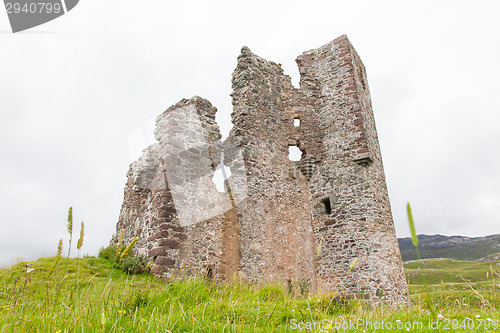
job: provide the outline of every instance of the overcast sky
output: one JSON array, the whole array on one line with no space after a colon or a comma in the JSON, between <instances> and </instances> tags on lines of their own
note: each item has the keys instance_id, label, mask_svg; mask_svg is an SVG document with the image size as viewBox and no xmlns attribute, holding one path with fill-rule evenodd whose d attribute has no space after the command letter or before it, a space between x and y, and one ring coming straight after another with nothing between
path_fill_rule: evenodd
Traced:
<instances>
[{"instance_id":1,"label":"overcast sky","mask_svg":"<svg viewBox=\"0 0 500 333\"><path fill-rule=\"evenodd\" d=\"M208 99L219 109L217 119L225 136L230 131L231 77L241 48L244 44L259 56L280 63L296 85L299 78L294 59L304 51L319 47L343 34L348 36L366 66L396 228L398 237L409 236L405 203L411 202L418 233L475 236L499 233L500 181L500 80L500 1L269 1L180 1L82 0L71 12L51 22L22 33L12 34L6 13L0 12L0 263L6 265L17 257L30 258L54 254L60 237L67 245L66 222L68 208L73 205L75 224L85 221L85 240L82 253L97 254L99 247L107 245L115 229L122 201L126 175L134 148L129 142L138 127L149 122L180 99L198 95Z\"/></svg>"}]
</instances>

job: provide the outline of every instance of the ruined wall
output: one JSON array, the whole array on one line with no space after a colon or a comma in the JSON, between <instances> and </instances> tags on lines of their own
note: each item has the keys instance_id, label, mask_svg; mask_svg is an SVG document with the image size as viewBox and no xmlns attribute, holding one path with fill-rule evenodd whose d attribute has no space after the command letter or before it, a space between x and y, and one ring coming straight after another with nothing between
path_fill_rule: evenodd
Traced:
<instances>
[{"instance_id":1,"label":"ruined wall","mask_svg":"<svg viewBox=\"0 0 500 333\"><path fill-rule=\"evenodd\" d=\"M394 228L365 70L360 58L346 37L342 36L320 48L303 53L297 60L301 77L299 89L293 87L289 76L284 75L280 65L260 58L244 46L233 74L233 128L223 144L215 119L216 109L207 101L199 97L179 102L158 117L155 135L158 142L145 150L141 158L131 166L114 242L118 239L120 230L126 230L126 241L139 236L136 252L155 261L155 272L164 276L179 276L181 268L189 274L206 274L218 279L241 278L264 283L274 281L295 285L302 283L310 284L312 291L323 292L337 291L374 301L384 300L394 304L405 303L407 288ZM225 183L225 194L216 190L212 177L224 165L228 166L231 174ZM295 162L288 159L289 146L297 146L302 152L302 160Z\"/></svg>"},{"instance_id":2,"label":"ruined wall","mask_svg":"<svg viewBox=\"0 0 500 333\"><path fill-rule=\"evenodd\" d=\"M320 290L338 289L373 300L384 298L397 302L403 301L407 296L407 288L399 249L397 244L373 114L364 66L347 38L343 36L320 48L306 52L297 59L301 76L301 89L312 90L311 94L317 94L317 113L321 120L318 130L324 133L323 141L325 156L310 180L310 187L313 200L314 226L316 241L322 243L317 275ZM353 260L357 260L355 267L349 272Z\"/></svg>"},{"instance_id":3,"label":"ruined wall","mask_svg":"<svg viewBox=\"0 0 500 333\"><path fill-rule=\"evenodd\" d=\"M232 206L226 195L218 192L212 182L212 177L221 157L222 148L219 129L215 121L215 109L208 101L198 97L187 100L183 100L170 108L157 118L157 126L155 132L157 143L147 148L140 159L131 165L125 190L125 197L115 235L112 242L117 243L122 230L126 230L124 240L127 244L135 237L140 237L134 251L154 261L155 272L166 277L178 275L182 269L185 273L208 274L218 271L222 256L224 221L231 218Z\"/></svg>"},{"instance_id":4,"label":"ruined wall","mask_svg":"<svg viewBox=\"0 0 500 333\"><path fill-rule=\"evenodd\" d=\"M285 281L314 280L314 247L311 223L312 219L307 180L288 158L288 133L284 130L290 122L289 115L285 112L294 98L290 79L277 64L267 61L251 53L248 48L243 48L238 60L238 64L233 76L233 128L229 136L230 142L240 148L242 152L248 177L246 198L237 204L238 220L240 229L241 271L248 278L259 281L278 280ZM231 165L229 157L226 164Z\"/></svg>"}]
</instances>

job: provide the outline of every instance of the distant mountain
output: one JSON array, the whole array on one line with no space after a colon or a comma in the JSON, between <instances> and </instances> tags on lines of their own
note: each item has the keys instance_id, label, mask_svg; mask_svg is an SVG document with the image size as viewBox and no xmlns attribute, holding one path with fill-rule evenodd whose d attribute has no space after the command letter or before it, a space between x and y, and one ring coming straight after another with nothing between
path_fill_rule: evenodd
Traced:
<instances>
[{"instance_id":1,"label":"distant mountain","mask_svg":"<svg viewBox=\"0 0 500 333\"><path fill-rule=\"evenodd\" d=\"M450 258L464 260L498 260L500 257L500 234L481 237L446 236L442 235L418 235L420 255L422 259L431 258ZM403 259L403 261L416 260L417 258L415 248L409 236L405 238L398 238L399 245Z\"/></svg>"}]
</instances>

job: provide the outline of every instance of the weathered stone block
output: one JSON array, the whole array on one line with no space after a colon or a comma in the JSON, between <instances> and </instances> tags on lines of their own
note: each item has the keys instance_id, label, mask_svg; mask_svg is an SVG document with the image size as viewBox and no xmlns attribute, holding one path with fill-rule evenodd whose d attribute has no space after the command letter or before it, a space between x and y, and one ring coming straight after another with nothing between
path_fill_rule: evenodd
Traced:
<instances>
[{"instance_id":1,"label":"weathered stone block","mask_svg":"<svg viewBox=\"0 0 500 333\"><path fill-rule=\"evenodd\" d=\"M167 253L166 249L161 247L157 247L159 248L155 248L149 251L149 257L153 257L162 256L166 255Z\"/></svg>"},{"instance_id":2,"label":"weathered stone block","mask_svg":"<svg viewBox=\"0 0 500 333\"><path fill-rule=\"evenodd\" d=\"M159 245L167 248L176 249L180 248L180 242L176 240L172 239L163 239L159 241Z\"/></svg>"},{"instance_id":3,"label":"weathered stone block","mask_svg":"<svg viewBox=\"0 0 500 333\"><path fill-rule=\"evenodd\" d=\"M158 257L157 259L156 257L155 264L157 265L161 265L167 267L173 267L175 264L176 262L177 261L171 258L165 257Z\"/></svg>"}]
</instances>

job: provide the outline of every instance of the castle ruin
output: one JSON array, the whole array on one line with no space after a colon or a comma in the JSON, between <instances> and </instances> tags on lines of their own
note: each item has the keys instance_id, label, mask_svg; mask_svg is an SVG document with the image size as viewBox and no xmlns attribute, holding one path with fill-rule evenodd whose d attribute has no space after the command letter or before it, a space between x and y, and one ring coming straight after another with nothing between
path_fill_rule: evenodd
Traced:
<instances>
[{"instance_id":1,"label":"castle ruin","mask_svg":"<svg viewBox=\"0 0 500 333\"><path fill-rule=\"evenodd\" d=\"M262 283L279 282L294 288L300 283L309 284L312 291L320 293L334 291L375 302L382 300L392 304L405 304L408 292L401 257L396 237L364 65L345 35L323 46L304 53L296 59L300 73L300 88L295 88L279 64L264 60L243 46L232 78L233 126L227 139L223 143L215 118L216 108L208 101L199 97L183 100L168 109L157 118L155 137L157 142L144 150L142 155L130 168L117 228L112 242L117 243L121 230L125 230L125 243L138 236L135 252L154 262L154 273L163 277L174 277L184 274L202 274L218 280L240 279ZM212 180L216 172L224 173L224 190L218 189ZM299 161L289 160L290 148L300 149L302 155Z\"/></svg>"}]
</instances>

